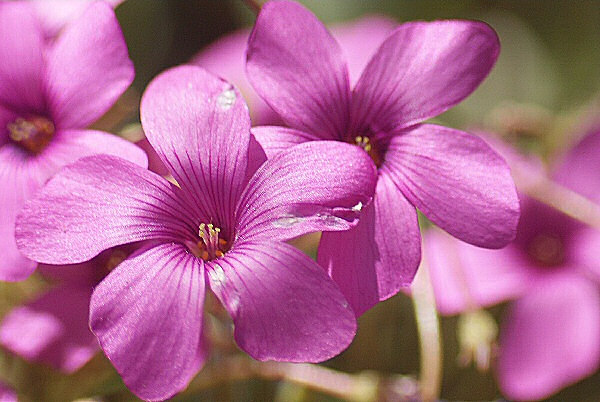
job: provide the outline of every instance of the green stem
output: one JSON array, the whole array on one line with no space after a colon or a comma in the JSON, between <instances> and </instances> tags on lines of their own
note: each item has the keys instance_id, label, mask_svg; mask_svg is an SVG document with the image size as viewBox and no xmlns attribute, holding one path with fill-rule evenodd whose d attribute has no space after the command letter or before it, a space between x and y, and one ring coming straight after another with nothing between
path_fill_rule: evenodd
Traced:
<instances>
[{"instance_id":1,"label":"green stem","mask_svg":"<svg viewBox=\"0 0 600 402\"><path fill-rule=\"evenodd\" d=\"M422 401L435 401L439 398L441 387L443 353L440 332L440 327L439 318L435 306L435 300L426 264L423 259L412 288L413 292L412 297L420 343L420 370L419 381Z\"/></svg>"}]
</instances>

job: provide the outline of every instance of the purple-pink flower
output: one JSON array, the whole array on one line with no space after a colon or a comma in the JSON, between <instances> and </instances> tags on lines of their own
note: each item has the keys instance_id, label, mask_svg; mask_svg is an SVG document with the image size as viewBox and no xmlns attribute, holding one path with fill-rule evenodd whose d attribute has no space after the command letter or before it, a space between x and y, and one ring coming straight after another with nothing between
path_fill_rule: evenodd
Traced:
<instances>
[{"instance_id":1,"label":"purple-pink flower","mask_svg":"<svg viewBox=\"0 0 600 402\"><path fill-rule=\"evenodd\" d=\"M89 306L93 288L132 251L131 247L118 247L106 251L89 261L79 264L60 266L41 264L38 269L43 276L56 284L38 297L12 310L5 316L0 324L0 343L3 347L29 361L45 363L66 373L71 373L79 369L90 360L99 349L98 342L89 328Z\"/></svg>"},{"instance_id":2,"label":"purple-pink flower","mask_svg":"<svg viewBox=\"0 0 600 402\"><path fill-rule=\"evenodd\" d=\"M358 315L380 301L390 297L412 281L420 260L420 235L416 209L420 210L431 220L456 237L479 246L499 249L514 238L519 212L518 198L506 162L481 139L461 131L421 122L442 113L469 95L486 76L494 64L499 52L499 43L495 32L484 23L467 21L406 22L393 30L374 53L354 86L350 80L346 61L340 46L314 15L297 3L288 1L270 1L263 6L249 40L246 65L249 80L259 94L281 117L289 127L255 127L253 133L269 157L294 144L323 140L332 140L356 145L371 157L377 187L373 203L365 208L359 225L348 232L323 233L318 254L318 261L339 285ZM355 163L348 163L346 169L356 170Z\"/></svg>"},{"instance_id":3,"label":"purple-pink flower","mask_svg":"<svg viewBox=\"0 0 600 402\"><path fill-rule=\"evenodd\" d=\"M101 3L92 4L80 18L68 26L52 45L47 44L32 5L24 2L0 2L0 114L0 240L0 280L22 280L34 271L37 263L21 255L17 249L14 238L15 217L23 204L61 167L83 156L99 153L115 154L142 165L146 164L145 153L130 143L110 134L84 129L108 110L133 80L134 72L120 28L111 7Z\"/></svg>"},{"instance_id":4,"label":"purple-pink flower","mask_svg":"<svg viewBox=\"0 0 600 402\"><path fill-rule=\"evenodd\" d=\"M354 313L339 289L322 268L303 253L282 241L308 232L351 229L357 223L361 205L369 205L375 184L374 168L368 156L355 146L340 143L333 145L317 141L296 146L260 165L266 157L250 133L250 115L237 89L197 67L182 66L163 73L150 84L142 99L141 118L146 136L177 182L178 186L130 162L108 155L85 157L61 170L34 199L28 202L19 216L16 230L19 247L30 259L51 264L80 263L113 246L144 240L152 241L120 264L95 289L91 300L90 325L102 348L122 376L128 387L141 398L154 400L167 398L184 388L206 359L202 312L207 285L232 316L237 344L255 359L320 362L339 353L351 342L357 328Z\"/></svg>"},{"instance_id":5,"label":"purple-pink flower","mask_svg":"<svg viewBox=\"0 0 600 402\"><path fill-rule=\"evenodd\" d=\"M442 313L451 314L491 305L505 300L516 299L511 305L501 327L498 358L495 368L501 390L509 398L519 400L532 400L543 399L593 373L600 367L600 264L595 251L600 245L600 233L537 201L521 195L522 214L515 241L503 250L485 250L457 241L438 231L430 231L425 238L425 252L438 307ZM556 182L596 202L600 201L600 182L596 173L600 158L600 130L588 136L566 155L552 175ZM541 174L530 168L531 175Z\"/></svg>"}]
</instances>

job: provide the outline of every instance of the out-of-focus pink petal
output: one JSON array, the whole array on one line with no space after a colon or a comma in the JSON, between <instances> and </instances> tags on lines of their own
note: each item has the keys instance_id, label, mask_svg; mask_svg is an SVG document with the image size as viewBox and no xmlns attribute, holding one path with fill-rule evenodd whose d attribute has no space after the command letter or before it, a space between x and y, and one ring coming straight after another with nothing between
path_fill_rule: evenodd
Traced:
<instances>
[{"instance_id":1,"label":"out-of-focus pink petal","mask_svg":"<svg viewBox=\"0 0 600 402\"><path fill-rule=\"evenodd\" d=\"M204 362L206 352L202 346L202 322L205 291L204 269L201 261L188 252L183 246L172 243L158 245L140 252L124 261L102 281L94 291L90 306L90 327L97 337L104 352L114 365L128 387L139 397L146 400L164 400L185 388Z\"/></svg>"},{"instance_id":2,"label":"out-of-focus pink petal","mask_svg":"<svg viewBox=\"0 0 600 402\"><path fill-rule=\"evenodd\" d=\"M0 243L0 280L9 281L19 281L25 279L35 270L37 263L28 259L20 253L15 242L15 218L27 199L31 197L44 182L45 177L39 175L38 169L32 169L25 151L12 144L7 144L0 147L0 206Z\"/></svg>"},{"instance_id":3,"label":"out-of-focus pink petal","mask_svg":"<svg viewBox=\"0 0 600 402\"><path fill-rule=\"evenodd\" d=\"M250 120L247 108L240 94L232 85L197 66L181 66L166 71L153 80L148 87L142 99L141 110L142 125L148 139L180 185L194 201L205 217L220 223L227 231L232 229L234 209L245 184L250 136Z\"/></svg>"},{"instance_id":4,"label":"out-of-focus pink petal","mask_svg":"<svg viewBox=\"0 0 600 402\"><path fill-rule=\"evenodd\" d=\"M330 27L330 31L333 36L338 42L347 61L351 86L357 82L362 72L371 58L390 33L398 26L397 22L389 18L382 16L370 15L357 20L334 25Z\"/></svg>"},{"instance_id":5,"label":"out-of-focus pink petal","mask_svg":"<svg viewBox=\"0 0 600 402\"><path fill-rule=\"evenodd\" d=\"M600 362L600 297L597 286L593 283L581 277L568 275L557 275L541 283L512 305L510 309L500 336L500 353L497 367L500 387L504 394L511 399L522 400L533 400L542 399L571 384L591 374L598 369Z\"/></svg>"},{"instance_id":6,"label":"out-of-focus pink petal","mask_svg":"<svg viewBox=\"0 0 600 402\"><path fill-rule=\"evenodd\" d=\"M346 133L349 111L350 96L348 72L340 47L325 27L313 14L298 3L287 1L270 1L263 6L248 43L246 68L249 80L256 90L290 127L317 134L321 139L339 139Z\"/></svg>"},{"instance_id":7,"label":"out-of-focus pink petal","mask_svg":"<svg viewBox=\"0 0 600 402\"><path fill-rule=\"evenodd\" d=\"M596 202L600 202L600 177L594 173L600 170L600 128L598 128L584 137L581 141L568 152L558 164L553 176L554 180L563 185L587 197Z\"/></svg>"},{"instance_id":8,"label":"out-of-focus pink petal","mask_svg":"<svg viewBox=\"0 0 600 402\"><path fill-rule=\"evenodd\" d=\"M310 141L315 141L320 140L316 135L297 130L284 127L274 126L260 126L252 128L251 132L265 151L267 158L271 158L276 154L294 145Z\"/></svg>"},{"instance_id":9,"label":"out-of-focus pink petal","mask_svg":"<svg viewBox=\"0 0 600 402\"><path fill-rule=\"evenodd\" d=\"M194 221L194 212L180 196L180 190L161 177L121 158L104 155L83 158L61 170L35 197L26 204L18 218L15 232L19 249L29 258L48 264L68 264L86 261L104 250L114 246L142 240L159 239L178 239L196 234L197 229L186 223Z\"/></svg>"},{"instance_id":10,"label":"out-of-focus pink petal","mask_svg":"<svg viewBox=\"0 0 600 402\"><path fill-rule=\"evenodd\" d=\"M129 58L126 44L114 12L110 6L100 1L89 6L77 20L67 26L56 42L48 56L46 79L50 111L55 124L59 129L84 128L104 114L133 81L134 73L133 63Z\"/></svg>"},{"instance_id":11,"label":"out-of-focus pink petal","mask_svg":"<svg viewBox=\"0 0 600 402\"><path fill-rule=\"evenodd\" d=\"M437 229L430 229L424 236L424 257L429 271L438 309L441 313L450 315L459 313L473 308L489 306L505 300L520 296L542 275L512 244L501 250L491 250L479 248L460 241Z\"/></svg>"},{"instance_id":12,"label":"out-of-focus pink petal","mask_svg":"<svg viewBox=\"0 0 600 402\"><path fill-rule=\"evenodd\" d=\"M45 106L43 92L44 48L42 31L35 17L33 8L25 2L0 2L0 105L22 112L43 114Z\"/></svg>"},{"instance_id":13,"label":"out-of-focus pink petal","mask_svg":"<svg viewBox=\"0 0 600 402\"><path fill-rule=\"evenodd\" d=\"M5 348L29 361L46 363L66 373L71 373L77 370L90 360L99 349L96 339L90 331L88 325L89 303L92 291L92 286L61 286L51 290L39 298L25 305L13 309L4 319L0 325L0 342Z\"/></svg>"},{"instance_id":14,"label":"out-of-focus pink petal","mask_svg":"<svg viewBox=\"0 0 600 402\"><path fill-rule=\"evenodd\" d=\"M392 138L385 158L385 167L389 169L396 184L410 201L435 223L456 237L475 245L490 248L499 248L504 246L515 237L519 214L519 201L509 168L504 160L489 147L485 142L477 137L460 131L439 126L426 124L417 126Z\"/></svg>"},{"instance_id":15,"label":"out-of-focus pink petal","mask_svg":"<svg viewBox=\"0 0 600 402\"><path fill-rule=\"evenodd\" d=\"M357 224L361 209L371 201L375 190L377 174L375 166L369 156L358 147L335 141L311 141L291 148L276 155L263 164L250 181L237 207L237 232L240 239L268 240L289 239L306 233L327 230L331 231L346 230Z\"/></svg>"},{"instance_id":16,"label":"out-of-focus pink petal","mask_svg":"<svg viewBox=\"0 0 600 402\"><path fill-rule=\"evenodd\" d=\"M570 240L569 251L571 257L574 265L581 270L585 275L589 274L591 278L599 282L600 282L600 261L598 257L598 250L600 250L600 232L595 229L583 229L585 230L580 230L573 234Z\"/></svg>"},{"instance_id":17,"label":"out-of-focus pink petal","mask_svg":"<svg viewBox=\"0 0 600 402\"><path fill-rule=\"evenodd\" d=\"M165 176L169 174L169 170L165 166L156 152L147 139L148 138L143 138L135 143L139 147L146 153L148 160L148 169L162 176Z\"/></svg>"},{"instance_id":18,"label":"out-of-focus pink petal","mask_svg":"<svg viewBox=\"0 0 600 402\"><path fill-rule=\"evenodd\" d=\"M267 160L267 156L264 149L261 145L257 140L254 135L251 135L248 152L248 165L246 173L246 177L245 181L248 182L262 164Z\"/></svg>"},{"instance_id":19,"label":"out-of-focus pink petal","mask_svg":"<svg viewBox=\"0 0 600 402\"><path fill-rule=\"evenodd\" d=\"M68 286L87 287L91 289L96 286L100 279L108 272L105 267L98 263L98 257L80 264L58 265L39 264L37 270L44 278L62 284L67 284Z\"/></svg>"},{"instance_id":20,"label":"out-of-focus pink petal","mask_svg":"<svg viewBox=\"0 0 600 402\"><path fill-rule=\"evenodd\" d=\"M211 289L221 301L233 319L235 327L235 339L239 346L251 356L259 360L320 362L337 355L347 347L355 335L356 325L354 314L337 286L318 265L302 252L287 244L278 242L256 243L245 242L238 245L223 258L207 264L207 271Z\"/></svg>"},{"instance_id":21,"label":"out-of-focus pink petal","mask_svg":"<svg viewBox=\"0 0 600 402\"><path fill-rule=\"evenodd\" d=\"M44 32L46 39L51 39L56 36L63 27L68 23L74 20L81 15L84 11L94 0L29 0L32 4L36 11ZM125 0L103 0L114 8Z\"/></svg>"},{"instance_id":22,"label":"out-of-focus pink petal","mask_svg":"<svg viewBox=\"0 0 600 402\"><path fill-rule=\"evenodd\" d=\"M248 40L250 33L250 29L240 29L221 38L211 44L200 52L191 62L232 83L239 89L243 96L249 107L253 125L278 124L282 123L281 119L260 97L255 91L247 80L245 71L246 51Z\"/></svg>"},{"instance_id":23,"label":"out-of-focus pink petal","mask_svg":"<svg viewBox=\"0 0 600 402\"><path fill-rule=\"evenodd\" d=\"M7 126L8 124L13 122L18 116L15 112L4 107L0 104L0 147L7 143L9 140L9 132Z\"/></svg>"},{"instance_id":24,"label":"out-of-focus pink petal","mask_svg":"<svg viewBox=\"0 0 600 402\"><path fill-rule=\"evenodd\" d=\"M9 135L8 124L14 122L15 119L19 117L15 112L4 107L0 103L0 147L7 143L10 139Z\"/></svg>"},{"instance_id":25,"label":"out-of-focus pink petal","mask_svg":"<svg viewBox=\"0 0 600 402\"><path fill-rule=\"evenodd\" d=\"M499 54L500 46L496 32L483 22L452 20L454 21L414 22L402 24L386 39L363 72L354 90L352 102L353 132L360 133L370 131L375 133L382 131L388 132L410 126L440 114L458 103L474 91L487 75L493 66Z\"/></svg>"},{"instance_id":26,"label":"out-of-focus pink petal","mask_svg":"<svg viewBox=\"0 0 600 402\"><path fill-rule=\"evenodd\" d=\"M0 381L0 402L18 402L18 400L17 395L13 388L6 384L2 381Z\"/></svg>"},{"instance_id":27,"label":"out-of-focus pink petal","mask_svg":"<svg viewBox=\"0 0 600 402\"><path fill-rule=\"evenodd\" d=\"M339 286L358 316L365 312L379 302L397 294L401 287L409 286L414 276L421 258L420 247L421 242L416 210L395 186L387 173L382 172L379 177L374 201L364 211L357 226L351 230L339 232L324 232L319 245L318 258L319 264L324 267Z\"/></svg>"}]
</instances>

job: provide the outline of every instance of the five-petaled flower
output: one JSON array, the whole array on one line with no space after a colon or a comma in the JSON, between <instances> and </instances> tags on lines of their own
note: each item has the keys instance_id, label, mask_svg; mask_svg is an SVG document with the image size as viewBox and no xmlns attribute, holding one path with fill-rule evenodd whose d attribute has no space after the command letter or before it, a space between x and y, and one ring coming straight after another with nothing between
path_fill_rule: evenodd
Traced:
<instances>
[{"instance_id":1,"label":"five-petaled flower","mask_svg":"<svg viewBox=\"0 0 600 402\"><path fill-rule=\"evenodd\" d=\"M34 260L53 264L76 263L90 259L101 251L117 245L144 240L152 241L120 264L95 288L90 305L90 324L102 348L133 392L144 399L164 399L184 388L206 359L202 313L206 283L232 316L237 344L255 359L320 362L341 352L351 342L356 330L355 314L339 289L323 269L303 253L282 241L308 232L351 229L357 223L361 205L369 205L375 186L375 168L366 154L353 145L340 143L329 147L318 141L296 146L263 163L266 156L251 135L248 109L235 88L198 67L182 66L163 73L150 84L142 99L141 120L148 139L172 174L179 186L130 162L108 155L86 157L61 170L36 197L28 202L17 219L16 234L20 250Z\"/></svg>"},{"instance_id":2,"label":"five-petaled flower","mask_svg":"<svg viewBox=\"0 0 600 402\"><path fill-rule=\"evenodd\" d=\"M506 162L479 138L461 131L421 122L442 113L469 95L486 76L494 64L499 52L499 41L494 31L485 23L466 21L411 22L403 24L391 32L368 63L357 82L351 90L346 63L339 45L314 15L297 3L288 1L270 1L263 6L249 41L246 66L249 80L259 94L279 114L289 127L257 127L252 131L269 157L293 144L322 140L332 140L354 144L371 157L377 186L373 203L365 209L358 226L350 231L322 234L317 260L340 286L356 313L360 314L378 302L395 294L412 281L420 260L420 237L416 207L432 221L456 237L478 246L493 248L503 247L514 238L519 214L519 206L515 188ZM356 170L356 164L349 163L347 169Z\"/></svg>"},{"instance_id":3,"label":"five-petaled flower","mask_svg":"<svg viewBox=\"0 0 600 402\"><path fill-rule=\"evenodd\" d=\"M37 263L22 256L17 249L14 238L15 217L23 204L61 167L83 156L101 153L109 153L126 158L143 166L147 163L144 152L127 141L106 133L84 129L107 111L133 80L134 72L121 31L113 11L108 5L101 3L92 4L78 20L69 25L51 45L46 43L32 5L26 2L0 2L0 240L0 280L23 280L35 270Z\"/></svg>"}]
</instances>

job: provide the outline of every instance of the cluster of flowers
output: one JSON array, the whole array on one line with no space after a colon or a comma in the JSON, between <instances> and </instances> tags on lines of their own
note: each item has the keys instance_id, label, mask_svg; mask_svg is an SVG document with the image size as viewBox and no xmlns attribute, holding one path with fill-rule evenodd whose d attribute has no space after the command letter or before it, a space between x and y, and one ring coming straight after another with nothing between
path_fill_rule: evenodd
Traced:
<instances>
[{"instance_id":1,"label":"cluster of flowers","mask_svg":"<svg viewBox=\"0 0 600 402\"><path fill-rule=\"evenodd\" d=\"M148 170L147 154L135 145L109 133L85 129L107 111L131 83L135 74L111 4L95 2L57 34L56 23L45 23L34 3L0 3L0 249L0 280L21 281L36 270L63 283L39 299L8 314L0 329L0 343L16 353L72 372L86 363L100 346L134 394L149 400L163 400L184 389L208 358L204 332L203 305L208 286L229 313L235 325L235 341L254 359L318 363L342 352L355 337L357 316L411 284L422 256L417 209L455 238L479 247L500 249L516 238L520 204L506 161L479 137L460 131L422 122L451 108L474 91L491 70L500 52L496 32L481 22L443 21L396 24L387 20L368 20L332 31L339 41L306 9L292 1L270 1L263 6L252 33L240 32L202 54L189 65L173 68L156 77L143 94L140 112L144 134L172 180ZM433 234L432 272L440 306L447 312L463 311L471 304L451 297L452 275L444 266L444 247L454 241L442 232ZM311 232L323 232L316 262L284 241ZM218 76L233 79L250 101L255 123L275 124L251 127L249 111L238 89ZM248 81L229 70L244 55ZM518 294L499 291L477 304L484 305ZM513 315L528 315L536 302L524 299ZM520 317L507 331L506 342L510 344L523 325ZM496 267L507 260L460 242L468 252L490 254ZM527 232L506 254L532 239L540 239ZM556 291L550 281L532 299ZM524 210L540 214L543 209L524 204ZM565 291L580 292L576 279ZM598 339L600 324L595 322L592 335ZM568 365L569 375L585 372ZM552 227L551 219L532 218ZM234 60L224 60L218 53L233 55ZM501 365L514 366L508 357Z\"/></svg>"}]
</instances>

